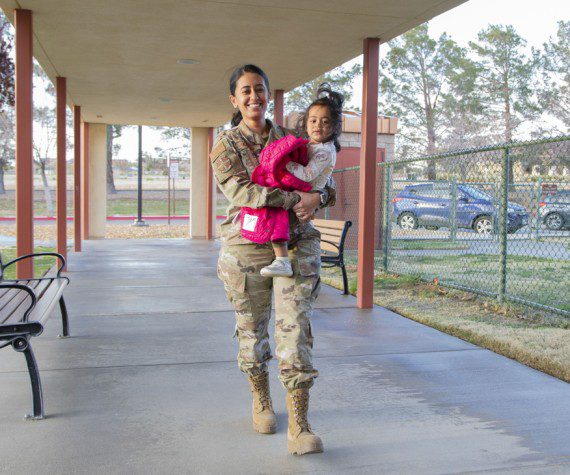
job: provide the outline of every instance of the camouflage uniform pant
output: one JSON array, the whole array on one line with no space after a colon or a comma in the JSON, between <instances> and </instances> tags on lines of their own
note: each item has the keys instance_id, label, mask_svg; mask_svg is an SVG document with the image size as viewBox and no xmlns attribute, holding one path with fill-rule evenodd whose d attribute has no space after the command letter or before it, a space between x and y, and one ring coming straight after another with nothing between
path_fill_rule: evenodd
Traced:
<instances>
[{"instance_id":1,"label":"camouflage uniform pant","mask_svg":"<svg viewBox=\"0 0 570 475\"><path fill-rule=\"evenodd\" d=\"M222 247L218 263L218 276L223 281L226 293L235 310L236 320L236 333L239 343L238 361L239 367L246 374L253 375L267 371L267 361L272 358L269 342L268 327L271 314L272 289L275 295L275 339L279 370L279 378L286 389L308 388L312 386L313 380L319 374L312 366L312 355L313 337L311 331L310 319L314 303L320 288L320 247L318 235L290 240L289 247L289 255L294 273L292 277L263 278L259 272L261 268L271 263L275 256L270 245L231 245Z\"/></svg>"}]
</instances>

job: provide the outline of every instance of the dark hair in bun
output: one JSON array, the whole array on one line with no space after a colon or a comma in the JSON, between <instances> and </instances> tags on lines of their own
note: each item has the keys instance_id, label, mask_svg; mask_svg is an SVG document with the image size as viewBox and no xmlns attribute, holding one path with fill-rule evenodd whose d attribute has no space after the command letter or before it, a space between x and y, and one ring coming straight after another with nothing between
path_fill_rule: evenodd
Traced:
<instances>
[{"instance_id":1,"label":"dark hair in bun","mask_svg":"<svg viewBox=\"0 0 570 475\"><path fill-rule=\"evenodd\" d=\"M300 126L305 133L308 118L311 108L315 106L323 106L328 107L331 116L332 126L332 132L329 141L333 141L337 152L342 149L338 140L342 130L342 109L344 102L344 97L342 94L332 90L330 84L326 83L319 84L317 91L317 99L310 104L302 118Z\"/></svg>"}]
</instances>

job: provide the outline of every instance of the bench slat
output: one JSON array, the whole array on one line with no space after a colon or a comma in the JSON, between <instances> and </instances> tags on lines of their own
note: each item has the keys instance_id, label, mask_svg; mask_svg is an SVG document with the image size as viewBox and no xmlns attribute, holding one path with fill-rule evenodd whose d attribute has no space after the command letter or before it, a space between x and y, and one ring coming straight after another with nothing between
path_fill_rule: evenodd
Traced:
<instances>
[{"instance_id":1,"label":"bench slat","mask_svg":"<svg viewBox=\"0 0 570 475\"><path fill-rule=\"evenodd\" d=\"M318 228L322 235L326 235L333 236L337 239L340 240L341 236L342 236L343 230L333 229L327 228L329 229L320 228Z\"/></svg>"},{"instance_id":2,"label":"bench slat","mask_svg":"<svg viewBox=\"0 0 570 475\"><path fill-rule=\"evenodd\" d=\"M14 293L6 304L0 310L0 321L3 323L20 322L30 304L30 300L28 294L22 290L13 289ZM51 278L47 280L37 280L30 283L37 298L40 299L53 281ZM18 283L23 283L28 281L18 281Z\"/></svg>"},{"instance_id":3,"label":"bench slat","mask_svg":"<svg viewBox=\"0 0 570 475\"><path fill-rule=\"evenodd\" d=\"M320 229L322 228L327 229L325 228L332 229L337 229L341 230L344 228L345 222L345 221L336 220L314 219L313 222L314 226Z\"/></svg>"},{"instance_id":4,"label":"bench slat","mask_svg":"<svg viewBox=\"0 0 570 475\"><path fill-rule=\"evenodd\" d=\"M29 321L37 321L43 324L49 317L53 309L58 302L60 297L68 283L67 279L55 279L45 291L41 300L39 300L29 317Z\"/></svg>"},{"instance_id":5,"label":"bench slat","mask_svg":"<svg viewBox=\"0 0 570 475\"><path fill-rule=\"evenodd\" d=\"M341 238L337 236L333 235L330 235L326 233L322 233L321 236L321 240L323 241L327 241L335 243L340 245Z\"/></svg>"},{"instance_id":6,"label":"bench slat","mask_svg":"<svg viewBox=\"0 0 570 475\"><path fill-rule=\"evenodd\" d=\"M338 254L338 249L334 246L326 242L322 241L321 242L321 250L326 251L332 252L336 254Z\"/></svg>"},{"instance_id":7,"label":"bench slat","mask_svg":"<svg viewBox=\"0 0 570 475\"><path fill-rule=\"evenodd\" d=\"M24 291L16 289L10 290L9 299L5 303L0 310L0 322L3 323L17 322L21 320L24 315L25 311L30 304L31 303L29 295Z\"/></svg>"},{"instance_id":8,"label":"bench slat","mask_svg":"<svg viewBox=\"0 0 570 475\"><path fill-rule=\"evenodd\" d=\"M19 284L26 285L32 289L38 285L39 281L37 279L35 280L30 282L30 280L23 280L15 281L11 280L5 281L7 280L0 281L0 282L5 283L15 283ZM5 296L9 293L8 292L12 291L13 289L6 288L2 288L1 290L0 288L0 301L4 301ZM1 303L0 306L1 308Z\"/></svg>"},{"instance_id":9,"label":"bench slat","mask_svg":"<svg viewBox=\"0 0 570 475\"><path fill-rule=\"evenodd\" d=\"M0 301L2 301L5 295L7 295L10 290L12 289L5 288L1 288L0 291ZM0 306L1 308L1 303Z\"/></svg>"}]
</instances>

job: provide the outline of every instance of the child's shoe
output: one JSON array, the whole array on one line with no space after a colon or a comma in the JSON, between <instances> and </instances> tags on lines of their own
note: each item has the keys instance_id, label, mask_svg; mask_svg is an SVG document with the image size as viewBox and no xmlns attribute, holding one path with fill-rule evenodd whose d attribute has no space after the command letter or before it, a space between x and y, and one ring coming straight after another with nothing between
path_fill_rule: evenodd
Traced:
<instances>
[{"instance_id":1,"label":"child's shoe","mask_svg":"<svg viewBox=\"0 0 570 475\"><path fill-rule=\"evenodd\" d=\"M288 258L276 258L271 264L261 269L260 274L265 277L289 277L293 275L292 267Z\"/></svg>"}]
</instances>

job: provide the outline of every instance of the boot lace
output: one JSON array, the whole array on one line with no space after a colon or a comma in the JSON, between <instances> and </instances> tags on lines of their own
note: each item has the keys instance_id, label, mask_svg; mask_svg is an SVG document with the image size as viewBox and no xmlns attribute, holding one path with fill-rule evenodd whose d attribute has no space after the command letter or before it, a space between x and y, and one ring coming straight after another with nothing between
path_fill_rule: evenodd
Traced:
<instances>
[{"instance_id":1,"label":"boot lace","mask_svg":"<svg viewBox=\"0 0 570 475\"><path fill-rule=\"evenodd\" d=\"M263 409L267 409L272 410L272 404L269 389L269 384L267 380L267 376L262 374L251 378L253 384L254 390L258 393L259 397L259 401Z\"/></svg>"},{"instance_id":2,"label":"boot lace","mask_svg":"<svg viewBox=\"0 0 570 475\"><path fill-rule=\"evenodd\" d=\"M298 424L303 431L307 431L312 433L311 428L309 424L307 419L308 411L308 397L304 394L299 393L295 394L292 394L293 409L296 423Z\"/></svg>"}]
</instances>

